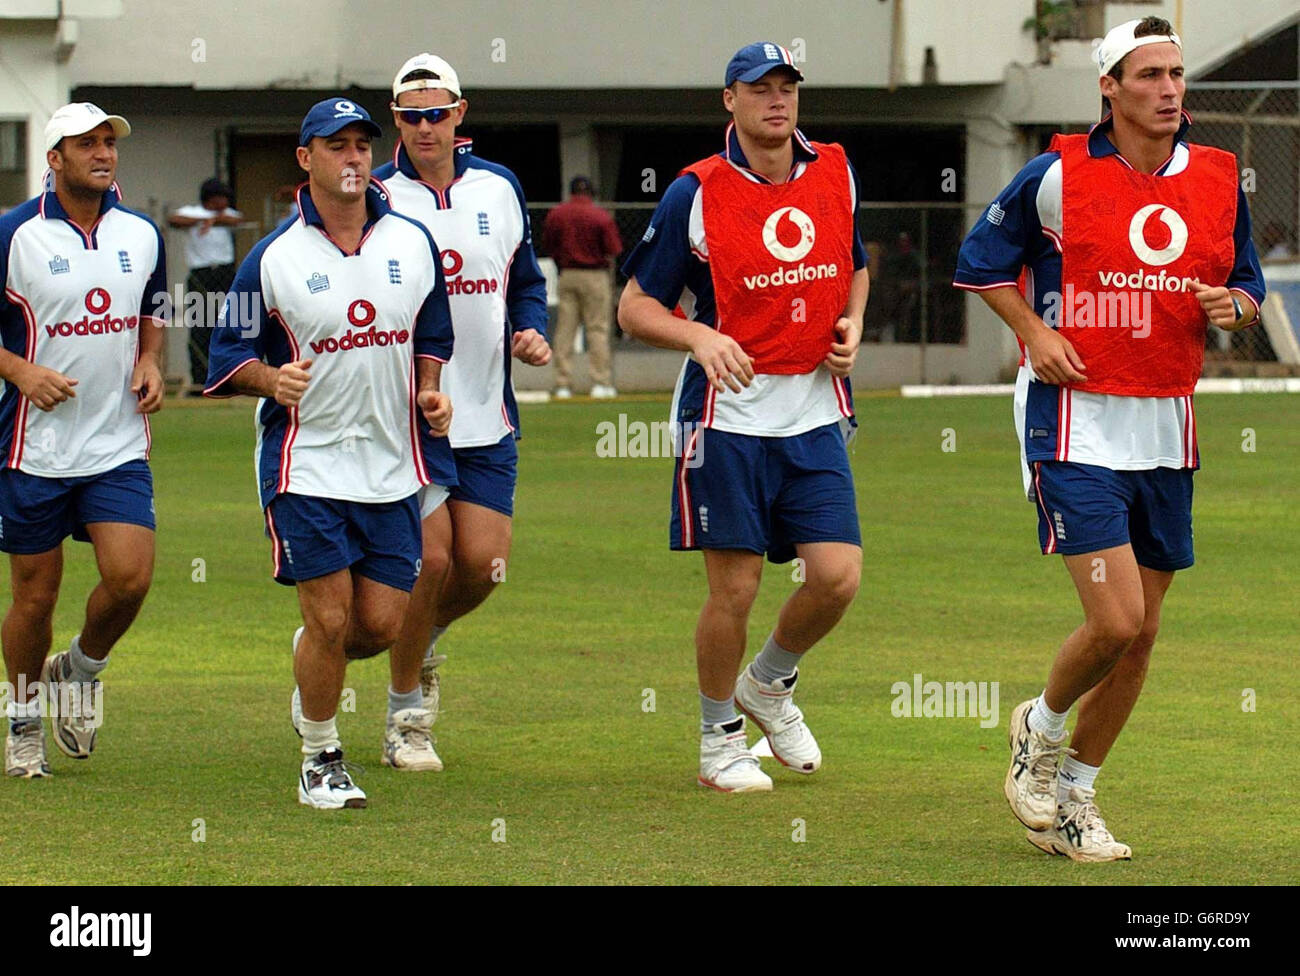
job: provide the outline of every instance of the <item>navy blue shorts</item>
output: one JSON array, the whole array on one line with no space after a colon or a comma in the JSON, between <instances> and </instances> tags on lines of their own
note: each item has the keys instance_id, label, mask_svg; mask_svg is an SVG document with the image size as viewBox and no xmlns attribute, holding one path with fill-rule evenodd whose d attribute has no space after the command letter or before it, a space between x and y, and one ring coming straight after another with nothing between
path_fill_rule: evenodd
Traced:
<instances>
[{"instance_id":1,"label":"navy blue shorts","mask_svg":"<svg viewBox=\"0 0 1300 976\"><path fill-rule=\"evenodd\" d=\"M452 449L459 483L450 489L449 500L479 505L512 517L517 476L518 449L513 434L509 432L497 444L478 447Z\"/></svg>"},{"instance_id":2,"label":"navy blue shorts","mask_svg":"<svg viewBox=\"0 0 1300 976\"><path fill-rule=\"evenodd\" d=\"M277 582L288 585L351 568L362 576L409 593L419 573L422 547L418 494L390 503L364 503L283 493L276 496L266 510L267 532L273 543L273 575Z\"/></svg>"},{"instance_id":3,"label":"navy blue shorts","mask_svg":"<svg viewBox=\"0 0 1300 976\"><path fill-rule=\"evenodd\" d=\"M694 439L694 457L699 466L684 465L678 457L672 496L670 548L676 551L703 549L747 550L766 555L770 562L783 563L795 558L798 543L841 542L861 546L855 494L844 437L839 425L834 423L791 437L760 437L697 427L688 437L687 448Z\"/></svg>"},{"instance_id":4,"label":"navy blue shorts","mask_svg":"<svg viewBox=\"0 0 1300 976\"><path fill-rule=\"evenodd\" d=\"M1193 469L1163 468L1127 471L1069 462L1044 461L1034 463L1034 487L1037 500L1040 545L1044 554L1075 555L1130 544L1139 565L1155 570L1170 572L1187 568L1194 564L1192 524Z\"/></svg>"},{"instance_id":5,"label":"navy blue shorts","mask_svg":"<svg viewBox=\"0 0 1300 976\"><path fill-rule=\"evenodd\" d=\"M107 522L137 524L154 531L155 521L152 477L148 462L138 458L96 475L65 478L35 476L13 469L0 469L0 551L17 554L36 554L55 549L70 534L76 541L91 541L84 527L90 523Z\"/></svg>"}]
</instances>

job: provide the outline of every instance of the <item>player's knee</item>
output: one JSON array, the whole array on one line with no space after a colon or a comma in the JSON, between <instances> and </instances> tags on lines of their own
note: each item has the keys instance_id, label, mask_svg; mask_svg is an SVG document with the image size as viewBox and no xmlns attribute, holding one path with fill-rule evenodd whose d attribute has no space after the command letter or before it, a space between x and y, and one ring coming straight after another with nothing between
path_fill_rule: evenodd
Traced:
<instances>
[{"instance_id":1,"label":"player's knee","mask_svg":"<svg viewBox=\"0 0 1300 976\"><path fill-rule=\"evenodd\" d=\"M140 565L139 566L127 567L106 574L101 578L104 585L114 603L125 606L141 604L148 592L152 579L152 565Z\"/></svg>"},{"instance_id":2,"label":"player's knee","mask_svg":"<svg viewBox=\"0 0 1300 976\"><path fill-rule=\"evenodd\" d=\"M27 621L43 621L52 618L58 596L58 584L43 581L39 583L29 583L20 590L16 587L12 604L13 610Z\"/></svg>"},{"instance_id":3,"label":"player's knee","mask_svg":"<svg viewBox=\"0 0 1300 976\"><path fill-rule=\"evenodd\" d=\"M758 590L758 579L741 578L729 578L719 585L710 588L710 601L733 616L747 616L756 598Z\"/></svg>"},{"instance_id":4,"label":"player's knee","mask_svg":"<svg viewBox=\"0 0 1300 976\"><path fill-rule=\"evenodd\" d=\"M816 598L830 608L840 611L844 610L854 599L860 587L861 569L860 557L856 559L846 559L812 574L806 584Z\"/></svg>"},{"instance_id":5,"label":"player's knee","mask_svg":"<svg viewBox=\"0 0 1300 976\"><path fill-rule=\"evenodd\" d=\"M348 628L348 609L340 605L332 605L313 609L310 619L307 624L308 629L312 631L315 638L328 647L337 647L345 642Z\"/></svg>"},{"instance_id":6,"label":"player's knee","mask_svg":"<svg viewBox=\"0 0 1300 976\"><path fill-rule=\"evenodd\" d=\"M426 541L422 554L421 569L421 576L427 579L441 580L445 578L451 565L451 554L448 548L436 542Z\"/></svg>"},{"instance_id":7,"label":"player's knee","mask_svg":"<svg viewBox=\"0 0 1300 976\"><path fill-rule=\"evenodd\" d=\"M1140 614L1116 612L1090 623L1094 645L1104 656L1118 658L1126 652L1142 632L1143 622Z\"/></svg>"}]
</instances>

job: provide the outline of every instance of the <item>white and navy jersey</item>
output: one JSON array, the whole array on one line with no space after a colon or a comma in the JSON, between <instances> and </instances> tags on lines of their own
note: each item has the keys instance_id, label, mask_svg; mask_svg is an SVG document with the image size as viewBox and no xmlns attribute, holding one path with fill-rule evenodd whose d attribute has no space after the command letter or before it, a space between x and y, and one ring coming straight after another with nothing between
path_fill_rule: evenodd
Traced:
<instances>
[{"instance_id":1,"label":"white and navy jersey","mask_svg":"<svg viewBox=\"0 0 1300 976\"><path fill-rule=\"evenodd\" d=\"M8 352L76 379L75 396L43 413L9 383L0 399L0 446L6 467L44 477L78 477L102 473L127 462L148 457L150 441L149 420L137 410L138 398L129 388L139 353L140 329L168 316L164 243L152 220L122 205L116 184L103 195L99 217L88 231L72 222L52 190L0 216L0 334Z\"/></svg>"},{"instance_id":2,"label":"white and navy jersey","mask_svg":"<svg viewBox=\"0 0 1300 976\"><path fill-rule=\"evenodd\" d=\"M729 432L757 436L791 436L854 417L849 379L833 377L825 364L806 374L785 375L759 374L743 391L718 393L708 382L703 367L688 356L676 383L672 411L675 423L695 423ZM623 266L624 275L635 277L642 290L671 310L680 303L688 318L715 328L716 306L704 228L701 183L695 175L687 173L677 178L667 189L646 231ZM720 154L753 182L768 182L761 175L749 169L732 124L727 127L726 148ZM818 154L798 129L793 138L794 163L788 180L798 179ZM866 266L866 253L855 226L852 245L854 271ZM858 201L857 178L850 164L844 177L855 215Z\"/></svg>"},{"instance_id":3,"label":"white and navy jersey","mask_svg":"<svg viewBox=\"0 0 1300 976\"><path fill-rule=\"evenodd\" d=\"M1022 456L1022 476L1029 495L1029 466L1035 461L1067 461L1122 470L1199 467L1193 397L1138 397L1076 391L1037 380L1027 360L1018 371L1014 409ZM1027 303L1050 327L1057 328L1056 313L1060 306L1063 231L1062 166L1059 153L1047 152L1030 161L984 212L961 246L954 283L959 288L980 291L1016 284L1024 267ZM1266 291L1251 233L1250 215L1244 193L1239 189L1234 237L1235 259L1227 284L1240 298L1244 308L1258 309ZM1108 137L1111 124L1109 116L1091 130L1087 150L1092 157L1114 156L1118 165L1127 165ZM1171 155L1156 174L1171 177L1185 170L1190 153L1183 139L1191 120L1185 116Z\"/></svg>"},{"instance_id":4,"label":"white and navy jersey","mask_svg":"<svg viewBox=\"0 0 1300 976\"><path fill-rule=\"evenodd\" d=\"M452 398L453 412L450 439L454 449L496 444L509 432L518 436L519 420L511 379L511 335L532 328L547 336L546 284L533 249L529 218L520 183L508 168L474 157L470 139L457 139L454 158L455 180L442 191L422 181L400 141L392 161L374 172L389 190L393 208L423 223L439 246L456 336L455 354L442 372L441 387Z\"/></svg>"},{"instance_id":5,"label":"white and navy jersey","mask_svg":"<svg viewBox=\"0 0 1300 976\"><path fill-rule=\"evenodd\" d=\"M452 355L453 336L441 266L432 239L422 225L391 210L382 184L372 181L367 196L369 218L356 251L346 252L327 234L305 184L297 193L297 213L257 244L240 266L211 343L207 396L235 396L230 378L249 362L262 361L273 367L310 359L308 388L295 408L265 397L258 401L256 467L263 508L280 492L376 504L407 498L426 483L455 484L454 468L446 438L433 439L416 401L416 358L425 356L445 363Z\"/></svg>"}]
</instances>

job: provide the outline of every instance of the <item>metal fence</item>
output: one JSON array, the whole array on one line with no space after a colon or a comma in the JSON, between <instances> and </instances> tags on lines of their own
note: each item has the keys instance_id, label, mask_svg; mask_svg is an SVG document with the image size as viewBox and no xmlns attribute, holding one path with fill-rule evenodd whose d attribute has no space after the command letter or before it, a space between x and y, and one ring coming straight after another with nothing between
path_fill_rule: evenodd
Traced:
<instances>
[{"instance_id":1,"label":"metal fence","mask_svg":"<svg viewBox=\"0 0 1300 976\"><path fill-rule=\"evenodd\" d=\"M1297 235L1300 230L1300 81L1250 82L1197 82L1189 85L1185 104L1194 121L1192 140L1233 152L1237 156L1241 179L1251 211L1253 238L1262 261L1266 279L1293 269L1300 258ZM1232 335L1212 330L1206 365L1206 376L1256 371L1257 364L1275 362L1278 358L1264 328L1251 328Z\"/></svg>"},{"instance_id":2,"label":"metal fence","mask_svg":"<svg viewBox=\"0 0 1300 976\"><path fill-rule=\"evenodd\" d=\"M864 341L920 344L963 343L967 337L964 294L952 287L958 250L970 219L984 207L984 203L917 203L863 202L858 209L857 226L867 251L871 286L865 321ZM617 262L620 266L648 227L655 205L651 203L623 203L609 205L625 247ZM540 204L529 209L538 248L545 216L555 204Z\"/></svg>"}]
</instances>

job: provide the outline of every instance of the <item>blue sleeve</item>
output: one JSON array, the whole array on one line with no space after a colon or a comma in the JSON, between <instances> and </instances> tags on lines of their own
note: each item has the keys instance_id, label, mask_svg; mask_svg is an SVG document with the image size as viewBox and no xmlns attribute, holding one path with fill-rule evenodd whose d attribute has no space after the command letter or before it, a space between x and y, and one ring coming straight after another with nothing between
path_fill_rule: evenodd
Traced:
<instances>
[{"instance_id":1,"label":"blue sleeve","mask_svg":"<svg viewBox=\"0 0 1300 976\"><path fill-rule=\"evenodd\" d=\"M1040 154L1026 165L981 215L961 245L954 282L959 287L978 288L1016 283L1032 246L1037 244L1042 234L1036 199L1042 179L1047 170L1059 157L1058 152Z\"/></svg>"},{"instance_id":2,"label":"blue sleeve","mask_svg":"<svg viewBox=\"0 0 1300 976\"><path fill-rule=\"evenodd\" d=\"M858 173L850 161L848 164L854 190L853 203L853 228L852 251L853 267L855 272L867 266L867 255L860 234L858 223L859 206L862 200L861 183Z\"/></svg>"},{"instance_id":3,"label":"blue sleeve","mask_svg":"<svg viewBox=\"0 0 1300 976\"><path fill-rule=\"evenodd\" d=\"M141 298L140 318L151 317L164 321L170 320L175 312L171 307L166 269L166 260L164 240L157 226L150 222L157 236L157 260Z\"/></svg>"},{"instance_id":4,"label":"blue sleeve","mask_svg":"<svg viewBox=\"0 0 1300 976\"><path fill-rule=\"evenodd\" d=\"M445 277L438 247L425 227L413 221L423 231L430 247L435 279L433 287L425 298L417 315L413 332L415 356L433 357L444 364L451 358L454 341L453 326L447 293Z\"/></svg>"},{"instance_id":5,"label":"blue sleeve","mask_svg":"<svg viewBox=\"0 0 1300 976\"><path fill-rule=\"evenodd\" d=\"M622 269L625 277L635 277L641 289L671 310L677 305L685 286L689 262L701 260L692 253L689 241L689 226L690 212L699 181L693 174L685 174L675 180L668 188L653 215L649 226L627 259Z\"/></svg>"},{"instance_id":6,"label":"blue sleeve","mask_svg":"<svg viewBox=\"0 0 1300 976\"><path fill-rule=\"evenodd\" d=\"M214 329L209 348L209 369L204 395L217 398L239 395L229 382L231 376L250 361L262 361L265 355L270 322L262 292L261 261L270 237L255 247L240 265Z\"/></svg>"},{"instance_id":7,"label":"blue sleeve","mask_svg":"<svg viewBox=\"0 0 1300 976\"><path fill-rule=\"evenodd\" d=\"M504 170L515 192L521 211L523 235L510 267L506 293L507 314L513 333L533 329L548 339L548 315L546 279L539 266L533 244L530 218L521 185L510 170Z\"/></svg>"},{"instance_id":8,"label":"blue sleeve","mask_svg":"<svg viewBox=\"0 0 1300 976\"><path fill-rule=\"evenodd\" d=\"M1238 197L1234 237L1235 256L1234 265L1227 282L1229 288L1242 291L1255 302L1257 311L1264 301L1266 288L1256 248L1252 238L1250 213L1245 193L1239 184L1237 191Z\"/></svg>"}]
</instances>

